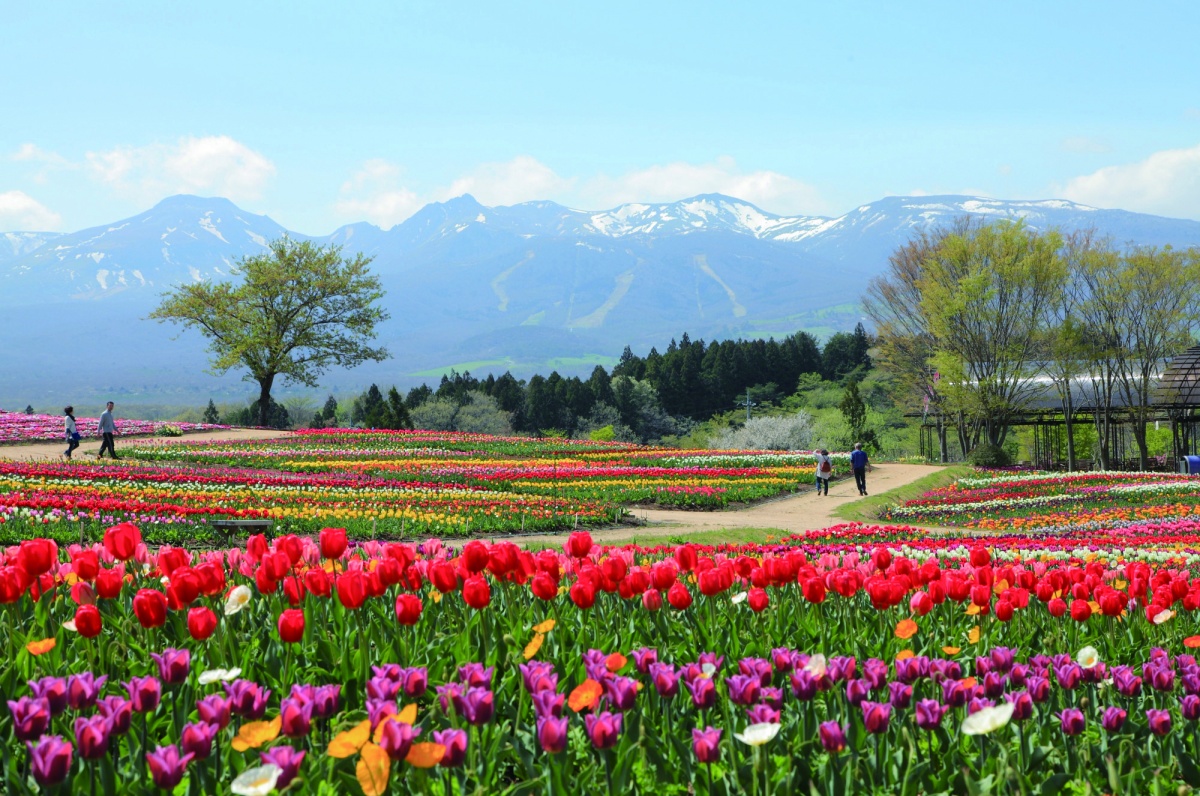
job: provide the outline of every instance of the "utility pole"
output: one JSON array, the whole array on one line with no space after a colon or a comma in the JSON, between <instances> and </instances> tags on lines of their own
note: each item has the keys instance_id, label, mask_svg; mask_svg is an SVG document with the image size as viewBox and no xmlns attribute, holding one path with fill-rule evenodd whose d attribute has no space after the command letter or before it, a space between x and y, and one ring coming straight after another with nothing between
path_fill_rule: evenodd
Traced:
<instances>
[{"instance_id":1,"label":"utility pole","mask_svg":"<svg viewBox=\"0 0 1200 796\"><path fill-rule=\"evenodd\" d=\"M749 388L747 388L745 401L741 402L737 402L736 406L744 406L746 409L746 421L749 422L751 418L751 408L758 405L756 403L751 401Z\"/></svg>"}]
</instances>

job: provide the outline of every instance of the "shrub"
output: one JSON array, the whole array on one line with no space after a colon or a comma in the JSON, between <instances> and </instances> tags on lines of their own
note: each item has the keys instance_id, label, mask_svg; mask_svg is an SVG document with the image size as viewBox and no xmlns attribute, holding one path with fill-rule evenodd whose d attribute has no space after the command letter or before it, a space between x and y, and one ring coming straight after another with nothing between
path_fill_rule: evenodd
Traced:
<instances>
[{"instance_id":1,"label":"shrub","mask_svg":"<svg viewBox=\"0 0 1200 796\"><path fill-rule=\"evenodd\" d=\"M1008 452L1001 447L986 442L977 446L967 457L967 462L974 466L988 468L1006 467L1012 465L1012 459Z\"/></svg>"}]
</instances>

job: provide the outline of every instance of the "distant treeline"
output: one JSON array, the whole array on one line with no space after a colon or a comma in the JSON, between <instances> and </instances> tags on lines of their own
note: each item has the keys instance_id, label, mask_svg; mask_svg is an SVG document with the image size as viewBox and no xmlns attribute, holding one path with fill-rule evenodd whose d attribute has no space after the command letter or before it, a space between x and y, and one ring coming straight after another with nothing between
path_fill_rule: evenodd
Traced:
<instances>
[{"instance_id":1,"label":"distant treeline","mask_svg":"<svg viewBox=\"0 0 1200 796\"><path fill-rule=\"evenodd\" d=\"M802 374L815 374L834 382L870 369L870 337L860 323L852 333L836 333L822 347L813 336L802 331L780 340L693 341L686 332L660 353L655 347L643 358L627 347L611 372L598 365L586 379L552 373L521 380L508 372L483 378L453 371L443 377L436 389L426 384L411 389L402 401L394 387L384 393L375 385L352 401L348 417L352 423L375 427L416 427L455 430L534 433L558 432L573 436L607 430L618 438L648 440L685 432L694 423L733 409L749 395L753 402L776 402L794 392ZM332 402L317 414L316 423L339 421Z\"/></svg>"}]
</instances>

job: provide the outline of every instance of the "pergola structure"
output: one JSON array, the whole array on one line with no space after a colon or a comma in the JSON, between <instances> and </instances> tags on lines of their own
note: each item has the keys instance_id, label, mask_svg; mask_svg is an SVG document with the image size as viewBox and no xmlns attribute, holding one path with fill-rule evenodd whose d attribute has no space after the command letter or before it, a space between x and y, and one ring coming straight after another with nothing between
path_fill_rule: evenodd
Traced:
<instances>
[{"instance_id":1,"label":"pergola structure","mask_svg":"<svg viewBox=\"0 0 1200 796\"><path fill-rule=\"evenodd\" d=\"M1156 424L1169 423L1172 431L1172 449L1169 455L1151 459L1151 469L1174 471L1183 457L1200 454L1200 344L1173 357L1161 375L1152 395L1148 421ZM1057 454L1062 447L1065 425L1065 413L1057 396L1048 391L1012 419L1011 426L1032 428L1033 437L1031 465L1040 469L1064 469L1068 463ZM1136 470L1140 465L1132 432L1134 420L1122 398L1115 394L1109 410L1108 437L1110 468ZM1082 381L1072 386L1072 422L1078 426L1092 425L1097 413L1097 406L1090 402ZM920 433L921 455L932 459L938 456L938 416L932 413L910 415L923 418ZM1093 462L1077 451L1078 469L1091 469Z\"/></svg>"}]
</instances>

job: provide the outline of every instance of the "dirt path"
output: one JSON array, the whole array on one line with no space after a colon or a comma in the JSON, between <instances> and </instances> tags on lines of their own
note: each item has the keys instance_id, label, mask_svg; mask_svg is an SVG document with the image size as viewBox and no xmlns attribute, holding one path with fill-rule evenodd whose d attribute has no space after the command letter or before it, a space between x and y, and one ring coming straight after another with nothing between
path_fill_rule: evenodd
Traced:
<instances>
[{"instance_id":1,"label":"dirt path","mask_svg":"<svg viewBox=\"0 0 1200 796\"><path fill-rule=\"evenodd\" d=\"M746 509L705 512L636 508L630 513L648 524L643 527L591 531L598 542L611 543L654 537L664 537L700 532L752 528L777 529L787 533L801 533L825 528L846 522L833 514L834 508L860 499L852 477L831 483L828 496L817 496L815 488L787 497L768 501ZM907 485L936 471L935 466L887 463L876 466L868 476L868 488L871 493L881 493ZM520 537L503 537L506 541L550 543L566 535L562 534Z\"/></svg>"},{"instance_id":2,"label":"dirt path","mask_svg":"<svg viewBox=\"0 0 1200 796\"><path fill-rule=\"evenodd\" d=\"M128 437L116 436L116 446L119 457L123 443L134 441L143 442L150 440L160 443L169 444L187 441L236 441L277 438L286 435L290 432L268 429L250 429L236 428L231 429L191 433L175 438L146 436ZM65 442L51 442L0 446L0 459L11 459L23 461L34 460L59 460L65 448ZM100 442L99 438L84 438L74 455L76 459L90 460L95 458Z\"/></svg>"}]
</instances>

